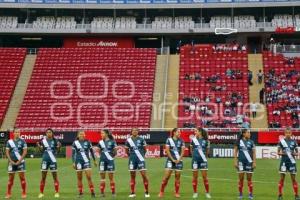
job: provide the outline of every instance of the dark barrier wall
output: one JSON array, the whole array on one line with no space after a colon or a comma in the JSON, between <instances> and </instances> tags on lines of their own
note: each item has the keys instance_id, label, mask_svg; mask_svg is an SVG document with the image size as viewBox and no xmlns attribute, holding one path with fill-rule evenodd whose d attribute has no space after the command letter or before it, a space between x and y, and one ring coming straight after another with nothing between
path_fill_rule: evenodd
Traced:
<instances>
[{"instance_id":1,"label":"dark barrier wall","mask_svg":"<svg viewBox=\"0 0 300 200\"><path fill-rule=\"evenodd\" d=\"M208 131L209 139L212 144L234 144L237 140L239 132L235 131L236 132L214 131ZM139 133L140 137L144 138L148 144L165 144L167 138L169 137L170 133L169 131L142 131ZM72 144L76 137L78 132L55 132L55 137L59 140L66 145ZM44 137L44 133L40 132L21 132L21 138L25 140L29 144L34 144L39 141ZM120 144L124 144L127 138L131 136L129 131L114 131L113 134L117 143ZM85 131L87 139L93 143L97 143L101 138L100 131ZM190 139L193 135L193 131L181 131L181 137L186 143L190 143ZM257 132L252 132L251 137L256 144L258 140ZM12 137L12 132L9 136Z\"/></svg>"},{"instance_id":2,"label":"dark barrier wall","mask_svg":"<svg viewBox=\"0 0 300 200\"><path fill-rule=\"evenodd\" d=\"M0 142L2 143L8 140L9 138L9 132L5 131L0 131Z\"/></svg>"}]
</instances>

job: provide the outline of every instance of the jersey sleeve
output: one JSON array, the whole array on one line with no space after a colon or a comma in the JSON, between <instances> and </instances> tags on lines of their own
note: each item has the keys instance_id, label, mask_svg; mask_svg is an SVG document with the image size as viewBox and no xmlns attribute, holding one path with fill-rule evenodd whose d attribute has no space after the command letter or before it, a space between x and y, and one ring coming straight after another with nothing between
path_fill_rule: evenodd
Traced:
<instances>
[{"instance_id":1,"label":"jersey sleeve","mask_svg":"<svg viewBox=\"0 0 300 200\"><path fill-rule=\"evenodd\" d=\"M147 146L146 140L144 139L142 139L142 142L143 146Z\"/></svg>"},{"instance_id":2,"label":"jersey sleeve","mask_svg":"<svg viewBox=\"0 0 300 200\"><path fill-rule=\"evenodd\" d=\"M11 148L9 144L9 142L7 142L6 145L6 149L10 149Z\"/></svg>"},{"instance_id":3,"label":"jersey sleeve","mask_svg":"<svg viewBox=\"0 0 300 200\"><path fill-rule=\"evenodd\" d=\"M256 147L255 143L254 142L253 140L252 143L252 149L255 149Z\"/></svg>"},{"instance_id":4,"label":"jersey sleeve","mask_svg":"<svg viewBox=\"0 0 300 200\"><path fill-rule=\"evenodd\" d=\"M100 143L100 140L97 144L97 148L101 150L102 150Z\"/></svg>"},{"instance_id":5,"label":"jersey sleeve","mask_svg":"<svg viewBox=\"0 0 300 200\"><path fill-rule=\"evenodd\" d=\"M279 149L283 149L283 147L280 141L277 146L278 146Z\"/></svg>"},{"instance_id":6,"label":"jersey sleeve","mask_svg":"<svg viewBox=\"0 0 300 200\"><path fill-rule=\"evenodd\" d=\"M129 144L128 140L126 140L125 145L125 147L130 148L130 144Z\"/></svg>"},{"instance_id":7,"label":"jersey sleeve","mask_svg":"<svg viewBox=\"0 0 300 200\"><path fill-rule=\"evenodd\" d=\"M185 147L185 143L181 138L181 144L182 142L181 147Z\"/></svg>"},{"instance_id":8,"label":"jersey sleeve","mask_svg":"<svg viewBox=\"0 0 300 200\"><path fill-rule=\"evenodd\" d=\"M168 138L166 141L166 146L170 146L170 143Z\"/></svg>"},{"instance_id":9,"label":"jersey sleeve","mask_svg":"<svg viewBox=\"0 0 300 200\"><path fill-rule=\"evenodd\" d=\"M117 146L117 144L115 140L113 142L113 148L114 150Z\"/></svg>"},{"instance_id":10,"label":"jersey sleeve","mask_svg":"<svg viewBox=\"0 0 300 200\"><path fill-rule=\"evenodd\" d=\"M23 139L23 143L22 141L23 144L22 143L23 148L23 149L27 149L27 144Z\"/></svg>"},{"instance_id":11,"label":"jersey sleeve","mask_svg":"<svg viewBox=\"0 0 300 200\"><path fill-rule=\"evenodd\" d=\"M207 141L207 149L210 149L211 145L210 141L208 139Z\"/></svg>"}]
</instances>

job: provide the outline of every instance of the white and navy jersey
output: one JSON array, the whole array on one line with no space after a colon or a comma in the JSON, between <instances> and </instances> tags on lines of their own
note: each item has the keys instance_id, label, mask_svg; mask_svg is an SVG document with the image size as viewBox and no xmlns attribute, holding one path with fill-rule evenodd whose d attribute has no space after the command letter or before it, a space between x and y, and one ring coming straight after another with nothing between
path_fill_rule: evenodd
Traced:
<instances>
[{"instance_id":1,"label":"white and navy jersey","mask_svg":"<svg viewBox=\"0 0 300 200\"><path fill-rule=\"evenodd\" d=\"M194 137L191 141L191 144L190 144L193 150L192 155L193 159L201 161L207 161L206 159L206 155L207 151L210 147L210 143L209 141L202 138L198 138Z\"/></svg>"},{"instance_id":2,"label":"white and navy jersey","mask_svg":"<svg viewBox=\"0 0 300 200\"><path fill-rule=\"evenodd\" d=\"M95 157L92 145L90 141L86 140L80 141L81 140L77 140L73 142L72 149L72 156L73 162L77 161L81 161L85 162L85 163L90 161L90 154L95 161Z\"/></svg>"},{"instance_id":3,"label":"white and navy jersey","mask_svg":"<svg viewBox=\"0 0 300 200\"><path fill-rule=\"evenodd\" d=\"M242 139L238 141L236 145L238 149L238 158L239 162L246 163L253 163L253 152L255 149L255 145L253 141L249 139L247 140Z\"/></svg>"},{"instance_id":4,"label":"white and navy jersey","mask_svg":"<svg viewBox=\"0 0 300 200\"><path fill-rule=\"evenodd\" d=\"M294 163L295 161L295 157L294 159L293 153L295 153L298 147L298 145L296 141L292 139L283 139L279 141L278 148L282 150L282 153L285 155L282 155L281 160L286 163Z\"/></svg>"},{"instance_id":5,"label":"white and navy jersey","mask_svg":"<svg viewBox=\"0 0 300 200\"><path fill-rule=\"evenodd\" d=\"M180 138L176 139L172 138L168 138L166 142L166 146L167 146L170 148L170 152L172 157L174 160L178 160L182 152L182 147L186 146L185 145L184 141L181 139Z\"/></svg>"},{"instance_id":6,"label":"white and navy jersey","mask_svg":"<svg viewBox=\"0 0 300 200\"><path fill-rule=\"evenodd\" d=\"M20 138L16 140L11 139L7 141L6 148L7 149L9 150L10 158L15 162L19 161L23 153L24 149L27 149L27 146L26 141Z\"/></svg>"}]
</instances>

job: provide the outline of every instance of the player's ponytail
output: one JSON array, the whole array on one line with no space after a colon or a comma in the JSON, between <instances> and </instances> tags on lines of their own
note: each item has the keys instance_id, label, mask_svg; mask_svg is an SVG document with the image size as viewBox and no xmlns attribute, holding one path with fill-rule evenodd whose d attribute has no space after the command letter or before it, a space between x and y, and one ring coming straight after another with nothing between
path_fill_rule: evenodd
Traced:
<instances>
[{"instance_id":1,"label":"player's ponytail","mask_svg":"<svg viewBox=\"0 0 300 200\"><path fill-rule=\"evenodd\" d=\"M199 128L201 127L197 128L197 130L201 133L202 137L204 140L208 140L208 132L203 128Z\"/></svg>"},{"instance_id":2,"label":"player's ponytail","mask_svg":"<svg viewBox=\"0 0 300 200\"><path fill-rule=\"evenodd\" d=\"M170 132L170 136L172 139L174 135L178 130L178 128L176 128L172 129L172 131Z\"/></svg>"},{"instance_id":3,"label":"player's ponytail","mask_svg":"<svg viewBox=\"0 0 300 200\"><path fill-rule=\"evenodd\" d=\"M108 129L104 129L103 131L107 136L110 140L114 140L114 138L112 134Z\"/></svg>"}]
</instances>

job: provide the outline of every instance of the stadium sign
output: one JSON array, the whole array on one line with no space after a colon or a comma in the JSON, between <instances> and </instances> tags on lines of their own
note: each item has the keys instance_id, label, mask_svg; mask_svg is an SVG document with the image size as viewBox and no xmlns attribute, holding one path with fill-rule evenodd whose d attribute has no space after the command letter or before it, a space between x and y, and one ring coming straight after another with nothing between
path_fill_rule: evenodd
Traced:
<instances>
[{"instance_id":1,"label":"stadium sign","mask_svg":"<svg viewBox=\"0 0 300 200\"><path fill-rule=\"evenodd\" d=\"M134 42L133 38L117 38L119 37L113 38L96 38L98 37L82 38L71 37L69 38L65 38L64 41L64 47L69 48L75 48L77 47L86 48L101 47L106 48L104 47L111 48L133 48L134 46Z\"/></svg>"},{"instance_id":2,"label":"stadium sign","mask_svg":"<svg viewBox=\"0 0 300 200\"><path fill-rule=\"evenodd\" d=\"M216 147L212 147L210 150L210 156L214 158L233 158L234 156L234 148L232 147L224 147L226 148L222 147L223 148Z\"/></svg>"},{"instance_id":3,"label":"stadium sign","mask_svg":"<svg viewBox=\"0 0 300 200\"><path fill-rule=\"evenodd\" d=\"M258 143L261 144L278 144L281 137L283 137L284 133L283 131L261 131L259 132L258 133ZM300 131L294 131L293 134L292 138L298 142L299 145L300 143Z\"/></svg>"},{"instance_id":4,"label":"stadium sign","mask_svg":"<svg viewBox=\"0 0 300 200\"><path fill-rule=\"evenodd\" d=\"M277 146L257 146L256 149L256 155L258 159L278 159L280 158L278 154L277 153L278 149ZM300 159L300 156L297 156L296 159ZM298 152L300 149L300 148L298 148Z\"/></svg>"},{"instance_id":5,"label":"stadium sign","mask_svg":"<svg viewBox=\"0 0 300 200\"><path fill-rule=\"evenodd\" d=\"M278 27L275 29L275 33L286 34L291 34L296 32L296 28L294 27Z\"/></svg>"},{"instance_id":6,"label":"stadium sign","mask_svg":"<svg viewBox=\"0 0 300 200\"><path fill-rule=\"evenodd\" d=\"M9 132L5 131L0 131L0 141L4 141L8 140L9 136Z\"/></svg>"}]
</instances>

